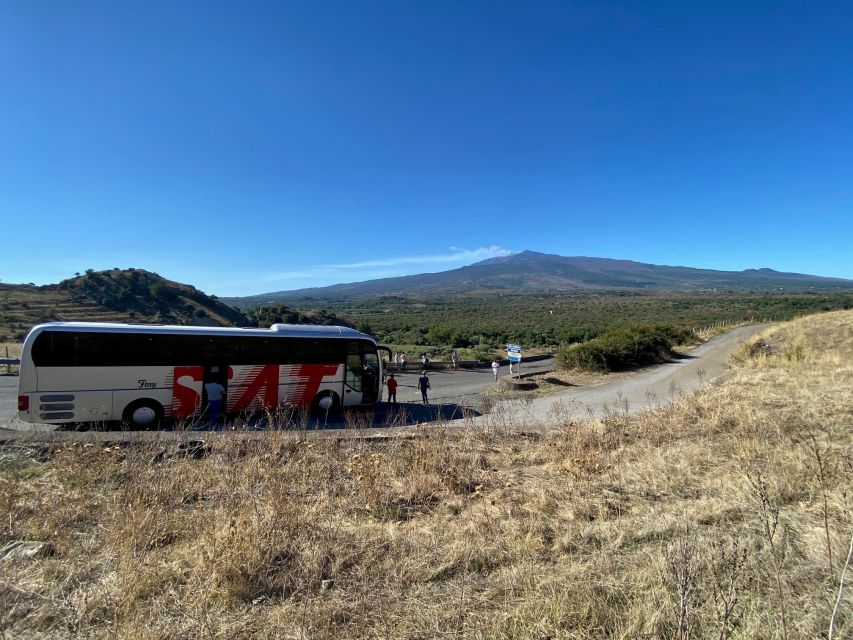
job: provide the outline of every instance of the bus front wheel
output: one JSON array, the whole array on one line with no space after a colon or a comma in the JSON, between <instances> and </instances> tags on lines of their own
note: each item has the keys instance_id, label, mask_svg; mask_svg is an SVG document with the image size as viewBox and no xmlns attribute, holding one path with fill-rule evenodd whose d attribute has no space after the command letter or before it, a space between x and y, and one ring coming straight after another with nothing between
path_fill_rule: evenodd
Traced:
<instances>
[{"instance_id":1,"label":"bus front wheel","mask_svg":"<svg viewBox=\"0 0 853 640\"><path fill-rule=\"evenodd\" d=\"M153 400L143 399L130 403L125 409L122 416L122 424L124 428L136 430L143 430L156 429L160 428L163 418L163 408L159 403Z\"/></svg>"}]
</instances>

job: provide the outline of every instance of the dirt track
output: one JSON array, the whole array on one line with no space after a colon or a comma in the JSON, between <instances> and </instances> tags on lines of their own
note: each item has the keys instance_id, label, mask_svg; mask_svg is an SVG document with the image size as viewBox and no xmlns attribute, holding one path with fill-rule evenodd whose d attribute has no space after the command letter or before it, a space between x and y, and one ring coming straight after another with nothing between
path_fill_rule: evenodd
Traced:
<instances>
[{"instance_id":1,"label":"dirt track","mask_svg":"<svg viewBox=\"0 0 853 640\"><path fill-rule=\"evenodd\" d=\"M517 401L507 411L506 419L521 427L536 427L594 416L599 416L609 410L636 412L667 401L673 393L680 392L692 394L702 386L711 382L725 372L730 357L740 344L755 334L765 329L769 325L754 325L738 328L715 337L691 351L688 356L676 361L648 368L614 383L590 388L573 389L536 400L529 404ZM491 416L482 416L478 421L488 420Z\"/></svg>"}]
</instances>

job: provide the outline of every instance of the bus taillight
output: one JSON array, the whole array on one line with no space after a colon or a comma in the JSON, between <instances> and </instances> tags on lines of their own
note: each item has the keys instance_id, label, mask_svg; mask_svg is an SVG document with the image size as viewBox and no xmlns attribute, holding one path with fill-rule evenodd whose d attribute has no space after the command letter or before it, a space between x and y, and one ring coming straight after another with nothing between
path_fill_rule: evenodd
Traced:
<instances>
[{"instance_id":1,"label":"bus taillight","mask_svg":"<svg viewBox=\"0 0 853 640\"><path fill-rule=\"evenodd\" d=\"M25 395L18 395L18 411L28 411L29 407L29 396Z\"/></svg>"}]
</instances>

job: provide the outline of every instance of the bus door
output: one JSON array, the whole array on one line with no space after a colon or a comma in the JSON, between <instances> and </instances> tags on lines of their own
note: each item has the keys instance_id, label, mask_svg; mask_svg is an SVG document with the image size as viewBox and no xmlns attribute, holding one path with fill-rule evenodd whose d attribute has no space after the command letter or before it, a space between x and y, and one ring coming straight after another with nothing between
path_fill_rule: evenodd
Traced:
<instances>
[{"instance_id":1,"label":"bus door","mask_svg":"<svg viewBox=\"0 0 853 640\"><path fill-rule=\"evenodd\" d=\"M227 405L228 379L228 366L223 364L221 365L209 365L204 367L204 373L202 391L202 402L200 410L204 411L208 405L208 399L207 384L211 382L219 383L224 388L226 393L222 403L222 410L223 414Z\"/></svg>"},{"instance_id":2,"label":"bus door","mask_svg":"<svg viewBox=\"0 0 853 640\"><path fill-rule=\"evenodd\" d=\"M375 404L379 398L381 382L381 370L378 355L373 345L369 345L354 341L350 343L347 356L344 395L343 403L345 407L360 404Z\"/></svg>"},{"instance_id":3,"label":"bus door","mask_svg":"<svg viewBox=\"0 0 853 640\"><path fill-rule=\"evenodd\" d=\"M364 363L362 354L359 352L347 354L346 368L344 390L344 396L341 403L345 406L349 406L361 404L363 395Z\"/></svg>"},{"instance_id":4,"label":"bus door","mask_svg":"<svg viewBox=\"0 0 853 640\"><path fill-rule=\"evenodd\" d=\"M362 386L362 404L374 404L378 400L380 392L380 365L377 352L373 351L363 353L363 368L364 372Z\"/></svg>"},{"instance_id":5,"label":"bus door","mask_svg":"<svg viewBox=\"0 0 853 640\"><path fill-rule=\"evenodd\" d=\"M392 356L392 352L390 348L383 346L377 346L377 350L380 354L384 352L385 356L380 356L379 361L381 366L379 378L379 384L377 396L377 400L383 399L387 377L389 364L390 364Z\"/></svg>"}]
</instances>

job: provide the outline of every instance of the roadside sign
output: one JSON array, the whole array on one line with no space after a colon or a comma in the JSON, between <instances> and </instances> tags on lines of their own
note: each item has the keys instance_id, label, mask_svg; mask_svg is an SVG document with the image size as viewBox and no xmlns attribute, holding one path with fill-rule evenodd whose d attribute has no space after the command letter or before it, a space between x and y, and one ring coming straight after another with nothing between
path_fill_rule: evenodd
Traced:
<instances>
[{"instance_id":1,"label":"roadside sign","mask_svg":"<svg viewBox=\"0 0 853 640\"><path fill-rule=\"evenodd\" d=\"M521 362L522 356L521 350L521 346L517 344L507 344L506 347L508 360L511 362Z\"/></svg>"}]
</instances>

